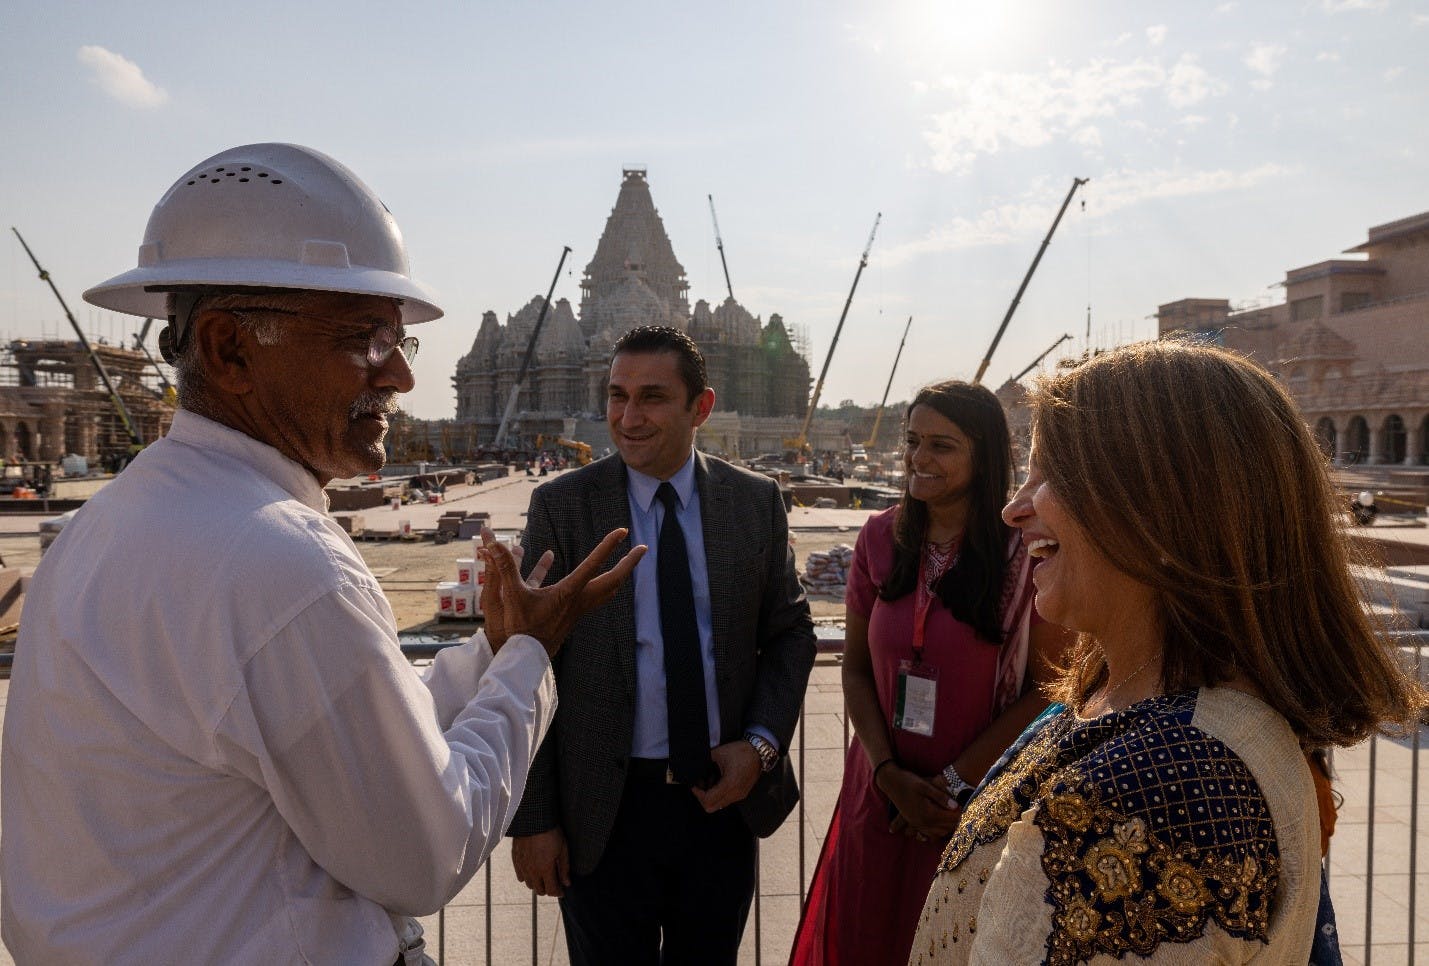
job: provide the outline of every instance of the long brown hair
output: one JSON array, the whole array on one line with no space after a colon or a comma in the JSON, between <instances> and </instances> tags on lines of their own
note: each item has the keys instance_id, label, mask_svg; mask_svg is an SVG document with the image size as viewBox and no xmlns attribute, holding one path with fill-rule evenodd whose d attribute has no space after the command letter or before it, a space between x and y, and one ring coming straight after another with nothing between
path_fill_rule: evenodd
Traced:
<instances>
[{"instance_id":1,"label":"long brown hair","mask_svg":"<svg viewBox=\"0 0 1429 966\"><path fill-rule=\"evenodd\" d=\"M1200 344L1160 341L1120 348L1040 383L1031 395L1037 465L1062 504L1115 567L1154 590L1164 635L1162 686L1168 692L1213 685L1244 674L1308 744L1350 744L1388 726L1406 726L1426 708L1426 693L1401 667L1363 607L1349 569L1351 556L1327 474L1327 462L1292 399L1269 374L1235 353ZM1082 634L1060 686L1060 699L1075 700L1104 678L1105 664L1095 643Z\"/></svg>"},{"instance_id":2,"label":"long brown hair","mask_svg":"<svg viewBox=\"0 0 1429 966\"><path fill-rule=\"evenodd\" d=\"M972 440L974 472L965 531L956 561L941 578L937 588L938 596L954 617L972 626L980 638L995 644L1003 643L999 609L1007 562L1010 532L999 513L1008 496L1011 480L1011 450L1005 414L998 399L984 387L950 379L921 388L905 411L905 421L916 406L925 404L957 425ZM906 595L915 587L929 515L926 504L910 496L906 479L894 527L895 554L888 578L879 590L879 597L890 602Z\"/></svg>"}]
</instances>

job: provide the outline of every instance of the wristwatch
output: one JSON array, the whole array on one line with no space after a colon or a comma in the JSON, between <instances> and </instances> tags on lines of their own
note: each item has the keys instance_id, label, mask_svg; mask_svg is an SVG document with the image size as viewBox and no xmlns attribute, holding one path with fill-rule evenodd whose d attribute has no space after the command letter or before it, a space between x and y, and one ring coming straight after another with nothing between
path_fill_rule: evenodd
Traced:
<instances>
[{"instance_id":1,"label":"wristwatch","mask_svg":"<svg viewBox=\"0 0 1429 966\"><path fill-rule=\"evenodd\" d=\"M942 771L942 775L947 783L949 796L961 806L966 804L976 790L959 775L954 765L950 763Z\"/></svg>"},{"instance_id":2,"label":"wristwatch","mask_svg":"<svg viewBox=\"0 0 1429 966\"><path fill-rule=\"evenodd\" d=\"M753 747L760 759L762 772L770 772L778 761L779 754L774 745L761 736L753 732L747 732L742 736Z\"/></svg>"}]
</instances>

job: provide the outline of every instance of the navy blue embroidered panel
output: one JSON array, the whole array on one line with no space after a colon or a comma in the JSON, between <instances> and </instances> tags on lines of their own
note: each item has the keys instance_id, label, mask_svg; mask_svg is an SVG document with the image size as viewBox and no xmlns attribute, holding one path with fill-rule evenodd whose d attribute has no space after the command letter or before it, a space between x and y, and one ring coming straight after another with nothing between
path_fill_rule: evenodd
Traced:
<instances>
[{"instance_id":1,"label":"navy blue embroidered panel","mask_svg":"<svg viewBox=\"0 0 1429 966\"><path fill-rule=\"evenodd\" d=\"M1000 839L1028 807L1039 805L1034 821L1045 839L1041 864L1049 882L1046 899L1053 908L1053 928L1048 940L1048 963L1073 963L1104 953L1119 957L1130 951L1146 957L1162 942L1189 942L1201 936L1209 920L1233 936L1264 943L1280 873L1279 852L1269 808L1261 789L1241 759L1223 743L1192 726L1197 691L1150 699L1093 721L1079 721L1068 712L1047 720L1016 757L971 800L940 864L939 872L955 869L977 846Z\"/></svg>"}]
</instances>

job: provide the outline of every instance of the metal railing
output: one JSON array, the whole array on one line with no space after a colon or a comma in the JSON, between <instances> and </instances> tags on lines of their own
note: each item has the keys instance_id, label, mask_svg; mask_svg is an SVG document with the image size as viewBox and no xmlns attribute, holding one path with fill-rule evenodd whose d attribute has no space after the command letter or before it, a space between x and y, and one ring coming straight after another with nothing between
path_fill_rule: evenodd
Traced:
<instances>
[{"instance_id":1,"label":"metal railing","mask_svg":"<svg viewBox=\"0 0 1429 966\"><path fill-rule=\"evenodd\" d=\"M1341 795L1340 819L1335 832L1347 831L1345 820L1350 810L1359 808L1358 794L1363 791L1365 816L1363 867L1363 921L1354 918L1358 910L1347 902L1336 902L1336 912L1342 938L1342 950L1349 956L1360 950L1362 966L1371 966L1377 947L1387 954L1394 953L1394 961L1414 966L1416 953L1419 820L1420 753L1425 727L1423 723L1404 738L1371 737L1363 746L1366 759L1366 780L1361 790L1348 782L1335 783ZM1383 892L1386 898L1394 894L1393 886L1400 873L1389 870L1376 874L1376 835L1379 818L1379 786L1382 779L1398 780L1392 761L1388 775L1383 775L1379 759L1382 743L1408 750L1408 826L1406 910L1402 944L1396 941L1388 927L1377 935L1375 928L1375 892ZM1429 642L1429 630L1395 633L1402 643L1401 650L1423 682L1426 670L1423 658L1424 645ZM1348 887L1359 886L1355 872L1336 872L1336 866L1346 870L1352 867L1334 862L1336 842L1332 837L1325 865L1333 899L1345 899L1353 895L1348 889L1339 889L1341 879L1349 878ZM1346 924L1363 926L1363 943L1343 941ZM1358 748L1332 756L1332 764L1360 752ZM1383 807L1387 810L1400 807L1392 804Z\"/></svg>"},{"instance_id":2,"label":"metal railing","mask_svg":"<svg viewBox=\"0 0 1429 966\"><path fill-rule=\"evenodd\" d=\"M1380 744L1387 741L1409 751L1407 918L1403 940L1407 950L1407 963L1414 966L1417 935L1417 846L1419 830L1419 797L1421 726L1403 739L1372 738L1364 745L1332 757L1332 764L1344 764L1357 772L1359 755L1367 758L1367 779L1362 788L1336 783L1344 798L1338 830L1342 839L1356 835L1347 815L1360 807L1360 794L1364 796L1365 816L1363 926L1362 959L1364 966L1370 965L1377 947L1404 962L1397 940L1385 928L1377 936L1374 927L1376 884L1389 891L1399 873L1381 871L1376 878L1376 810L1382 777L1379 773ZM806 706L802 706L793 750L800 787L805 790L791 819L797 823L798 901L802 910L809 881L809 851L807 839L807 784L808 747ZM1330 858L1336 857L1334 839L1325 861L1332 892L1337 894L1336 910L1343 938L1346 925L1358 926L1354 904L1350 902L1358 876L1356 872L1335 871ZM495 944L493 862L488 861L484 870L484 897L480 904L484 918L484 964L497 964ZM758 966L764 962L763 852L758 850L752 915L753 962ZM540 963L541 919L543 907L555 912L555 902L539 900L533 893L530 905L530 963ZM439 964L445 964L448 909L443 909L428 926L428 941ZM1402 634L1403 652L1424 675L1423 648L1429 641L1429 630ZM842 640L821 639L820 655L826 667L829 657L841 651ZM842 747L846 749L852 737L846 708L842 717ZM1351 957L1360 949L1361 943L1344 941L1343 950ZM514 875L507 866L505 874L514 882ZM776 957L782 962L788 953ZM1340 863L1339 870L1350 868Z\"/></svg>"}]
</instances>

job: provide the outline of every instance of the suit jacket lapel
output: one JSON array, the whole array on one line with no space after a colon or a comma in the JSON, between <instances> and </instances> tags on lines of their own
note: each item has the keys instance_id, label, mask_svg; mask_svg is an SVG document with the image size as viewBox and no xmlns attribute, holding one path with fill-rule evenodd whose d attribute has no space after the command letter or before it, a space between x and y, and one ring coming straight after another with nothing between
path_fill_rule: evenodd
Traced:
<instances>
[{"instance_id":1,"label":"suit jacket lapel","mask_svg":"<svg viewBox=\"0 0 1429 966\"><path fill-rule=\"evenodd\" d=\"M627 478L625 466L617 456L601 462L608 464L599 475L592 480L588 505L590 509L592 546L613 529L630 528L631 524L626 482ZM614 644L618 664L621 670L627 693L633 698L636 684L635 647L634 578L627 579L609 602L598 611L601 621ZM632 545L628 536L612 555L611 561L604 569L608 570Z\"/></svg>"}]
</instances>

